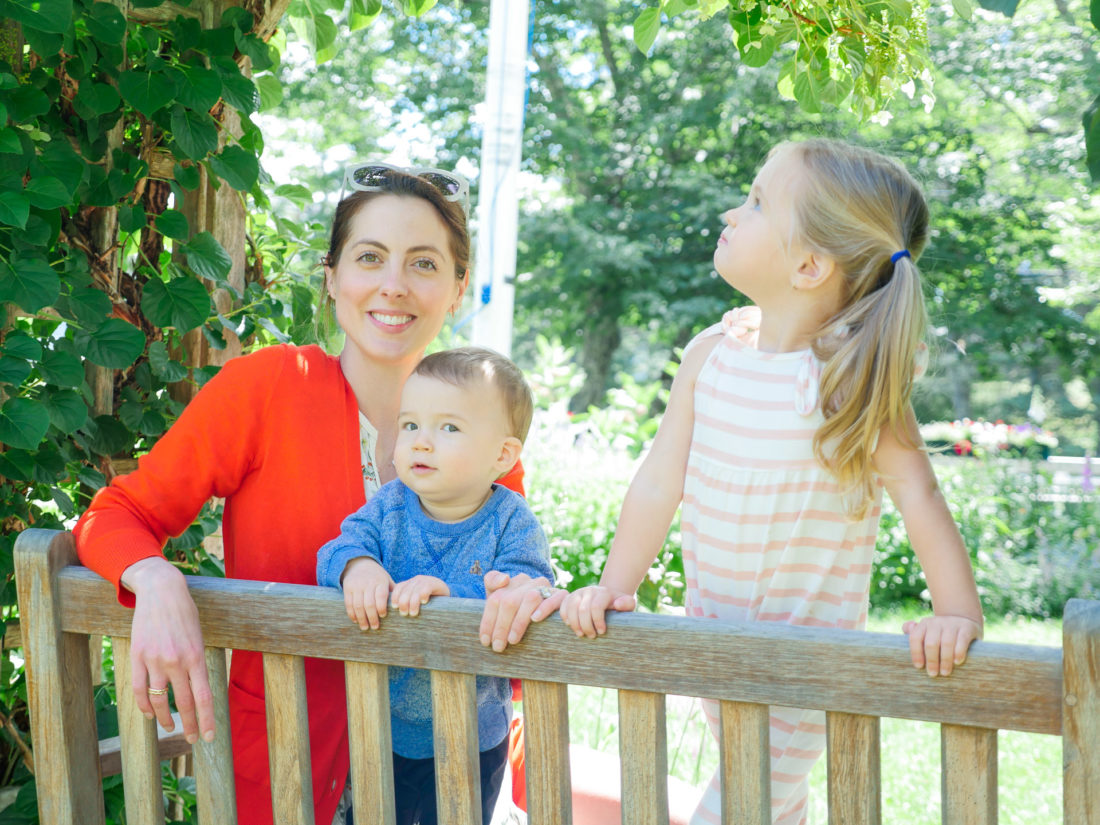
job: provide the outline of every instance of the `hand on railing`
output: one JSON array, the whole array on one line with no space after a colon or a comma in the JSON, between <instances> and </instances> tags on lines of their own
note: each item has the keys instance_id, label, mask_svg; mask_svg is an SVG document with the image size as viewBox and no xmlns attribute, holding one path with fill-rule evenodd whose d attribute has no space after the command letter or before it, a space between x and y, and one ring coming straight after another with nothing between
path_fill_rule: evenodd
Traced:
<instances>
[{"instance_id":1,"label":"hand on railing","mask_svg":"<svg viewBox=\"0 0 1100 825\"><path fill-rule=\"evenodd\" d=\"M171 687L187 741L194 744L200 733L205 741L213 741L215 730L213 699L206 667L204 645L197 611L183 574L162 557L150 557L131 565L122 575L123 584L135 594L136 600L133 617L131 643L131 681L137 706L149 718L156 717L161 727L169 731L175 729L167 691Z\"/></svg>"},{"instance_id":2,"label":"hand on railing","mask_svg":"<svg viewBox=\"0 0 1100 825\"><path fill-rule=\"evenodd\" d=\"M342 575L341 582L347 615L362 631L380 628L380 617L385 617L394 582L383 566L374 558L363 556L354 559L347 564Z\"/></svg>"},{"instance_id":3,"label":"hand on railing","mask_svg":"<svg viewBox=\"0 0 1100 825\"><path fill-rule=\"evenodd\" d=\"M911 659L915 668L925 668L930 676L949 676L954 667L965 663L969 645L983 636L982 624L968 617L943 615L927 617L919 621L908 621L903 624L903 632L909 636Z\"/></svg>"},{"instance_id":4,"label":"hand on railing","mask_svg":"<svg viewBox=\"0 0 1100 825\"><path fill-rule=\"evenodd\" d=\"M581 588L568 594L561 608L562 620L580 637L594 638L607 632L605 617L608 610L623 612L633 611L636 606L636 599L633 593L628 593L601 585L594 585Z\"/></svg>"},{"instance_id":5,"label":"hand on railing","mask_svg":"<svg viewBox=\"0 0 1100 825\"><path fill-rule=\"evenodd\" d=\"M517 644L522 638L531 622L540 622L558 609L566 595L566 591L554 588L545 577L531 578L525 574L511 576L499 571L489 571L484 578L487 597L479 632L480 641L483 646L491 646L495 652L503 652L509 644Z\"/></svg>"}]
</instances>

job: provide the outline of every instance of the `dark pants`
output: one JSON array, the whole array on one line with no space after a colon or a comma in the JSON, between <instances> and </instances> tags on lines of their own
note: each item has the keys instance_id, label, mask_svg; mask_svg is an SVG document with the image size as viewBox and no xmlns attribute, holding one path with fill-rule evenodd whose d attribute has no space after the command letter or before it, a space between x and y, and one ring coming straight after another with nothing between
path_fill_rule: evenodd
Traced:
<instances>
[{"instance_id":1,"label":"dark pants","mask_svg":"<svg viewBox=\"0 0 1100 825\"><path fill-rule=\"evenodd\" d=\"M435 772L434 758L418 759L409 759L393 753L393 768L396 818L397 825L437 825ZM508 736L499 745L480 753L481 796L483 825L489 825L507 766ZM352 811L348 811L347 825L353 825Z\"/></svg>"}]
</instances>

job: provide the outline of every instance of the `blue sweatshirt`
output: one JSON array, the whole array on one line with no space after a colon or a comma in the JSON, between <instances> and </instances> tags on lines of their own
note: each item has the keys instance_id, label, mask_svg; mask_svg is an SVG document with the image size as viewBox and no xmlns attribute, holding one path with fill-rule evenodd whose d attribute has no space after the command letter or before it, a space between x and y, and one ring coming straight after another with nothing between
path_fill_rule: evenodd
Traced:
<instances>
[{"instance_id":1,"label":"blue sweatshirt","mask_svg":"<svg viewBox=\"0 0 1100 825\"><path fill-rule=\"evenodd\" d=\"M485 599L483 575L491 570L554 579L545 535L523 497L496 484L488 501L475 513L459 523L436 522L424 513L417 495L398 479L383 486L368 503L343 521L340 536L320 547L317 562L317 583L322 586L340 587L340 577L349 561L367 555L380 563L396 583L424 574L444 580L454 597ZM407 758L428 758L433 756L430 674L425 670L389 667L392 741L393 751ZM512 713L510 684L507 678L476 676L480 751L497 746L506 736Z\"/></svg>"}]
</instances>

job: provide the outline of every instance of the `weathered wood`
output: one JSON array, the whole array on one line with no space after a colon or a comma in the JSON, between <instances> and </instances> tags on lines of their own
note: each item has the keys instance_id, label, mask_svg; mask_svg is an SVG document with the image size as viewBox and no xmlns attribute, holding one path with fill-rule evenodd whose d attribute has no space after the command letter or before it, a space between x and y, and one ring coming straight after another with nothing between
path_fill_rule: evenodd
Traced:
<instances>
[{"instance_id":1,"label":"weathered wood","mask_svg":"<svg viewBox=\"0 0 1100 825\"><path fill-rule=\"evenodd\" d=\"M157 725L158 746L157 747L159 761L172 759L191 753L191 746L184 737L182 730L182 724L178 713L172 713L176 725L171 732ZM116 776L122 772L122 745L119 735L99 740L98 747L101 777Z\"/></svg>"},{"instance_id":2,"label":"weathered wood","mask_svg":"<svg viewBox=\"0 0 1100 825\"><path fill-rule=\"evenodd\" d=\"M622 825L665 825L669 824L665 706L664 694L641 691L620 690L618 694L620 746Z\"/></svg>"},{"instance_id":3,"label":"weathered wood","mask_svg":"<svg viewBox=\"0 0 1100 825\"><path fill-rule=\"evenodd\" d=\"M434 670L431 674L432 713L438 821L450 825L478 825L482 823L478 726L476 703L476 681L474 675Z\"/></svg>"},{"instance_id":4,"label":"weathered wood","mask_svg":"<svg viewBox=\"0 0 1100 825\"><path fill-rule=\"evenodd\" d=\"M533 825L572 825L572 804L569 748L568 688L565 684L528 680L523 683L525 777L528 821Z\"/></svg>"},{"instance_id":5,"label":"weathered wood","mask_svg":"<svg viewBox=\"0 0 1100 825\"><path fill-rule=\"evenodd\" d=\"M77 561L71 534L27 528L17 537L14 551L17 589L23 637L29 711L34 748L37 786L50 792L37 794L40 820L51 825L104 825L105 815L99 772L98 747L87 641L86 636L63 632L59 593L58 570Z\"/></svg>"},{"instance_id":6,"label":"weathered wood","mask_svg":"<svg viewBox=\"0 0 1100 825\"><path fill-rule=\"evenodd\" d=\"M349 727L353 808L357 821L382 825L394 825L395 821L391 726L389 699L388 666L350 662L345 665Z\"/></svg>"},{"instance_id":7,"label":"weathered wood","mask_svg":"<svg viewBox=\"0 0 1100 825\"><path fill-rule=\"evenodd\" d=\"M208 677L213 695L215 722L215 739L209 743L200 738L194 746L194 772L196 783L196 800L200 822L235 822L236 814L235 788L228 702L228 685L226 656L224 649L207 647L205 653Z\"/></svg>"},{"instance_id":8,"label":"weathered wood","mask_svg":"<svg viewBox=\"0 0 1100 825\"><path fill-rule=\"evenodd\" d=\"M313 806L304 661L303 657L265 652L263 656L264 681L274 825L314 825Z\"/></svg>"},{"instance_id":9,"label":"weathered wood","mask_svg":"<svg viewBox=\"0 0 1100 825\"><path fill-rule=\"evenodd\" d=\"M720 706L720 772L722 780L722 825L770 825L772 820L770 798L770 713L767 705L721 701Z\"/></svg>"},{"instance_id":10,"label":"weathered wood","mask_svg":"<svg viewBox=\"0 0 1100 825\"><path fill-rule=\"evenodd\" d=\"M1063 709L1064 817L1065 825L1100 825L1100 602L1073 599L1066 604L1063 619L1064 687Z\"/></svg>"},{"instance_id":11,"label":"weathered wood","mask_svg":"<svg viewBox=\"0 0 1100 825\"><path fill-rule=\"evenodd\" d=\"M997 731L944 724L941 728L941 782L944 825L997 825Z\"/></svg>"},{"instance_id":12,"label":"weathered wood","mask_svg":"<svg viewBox=\"0 0 1100 825\"><path fill-rule=\"evenodd\" d=\"M521 643L498 655L477 642L482 603L474 600L432 599L415 623L386 619L369 646L362 644L360 632L347 621L338 591L297 585L193 577L189 579L207 644L291 653L308 651L310 656L658 692L1050 734L1061 734L1061 651L1056 648L975 642L964 665L946 679L931 679L910 665L907 638L899 635L794 627L765 622L743 623L638 614L611 614L608 635L589 642L578 657L576 636L560 621L534 624ZM69 569L61 573L62 618L68 630L127 635L132 613L115 603L111 586L89 570ZM681 656L654 657L655 649L680 650ZM836 665L827 669L812 665L825 659Z\"/></svg>"},{"instance_id":13,"label":"weathered wood","mask_svg":"<svg viewBox=\"0 0 1100 825\"><path fill-rule=\"evenodd\" d=\"M881 789L879 717L846 713L826 713L827 741L828 809L830 825L881 825Z\"/></svg>"},{"instance_id":14,"label":"weathered wood","mask_svg":"<svg viewBox=\"0 0 1100 825\"><path fill-rule=\"evenodd\" d=\"M115 682L125 804L128 820L145 823L163 823L165 818L161 785L161 768L158 747L157 724L153 719L146 719L137 705L131 682L130 639L122 637L112 637L115 671Z\"/></svg>"}]
</instances>

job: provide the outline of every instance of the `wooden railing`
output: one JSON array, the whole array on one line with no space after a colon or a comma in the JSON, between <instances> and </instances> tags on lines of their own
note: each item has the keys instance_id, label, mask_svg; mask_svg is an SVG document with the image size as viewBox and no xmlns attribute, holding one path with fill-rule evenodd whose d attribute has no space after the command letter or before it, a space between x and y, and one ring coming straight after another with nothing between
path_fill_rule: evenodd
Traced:
<instances>
[{"instance_id":1,"label":"wooden railing","mask_svg":"<svg viewBox=\"0 0 1100 825\"><path fill-rule=\"evenodd\" d=\"M190 580L207 644L220 734L213 743L193 747L199 817L203 823L232 823L235 811L227 716L225 648L247 648L264 652L275 823L312 824L303 655L346 660L356 821L386 825L393 817L389 727L387 665L403 665L431 669L438 769L440 821L452 825L480 824L474 673L523 678L529 820L534 825L571 823L567 684L618 688L623 823L667 823L665 694L720 699L723 823L769 824L768 704L802 707L827 711L829 822L842 825L880 823L879 718L896 717L942 724L943 822L958 825L997 822L997 730L1016 730L1063 737L1065 822L1069 825L1100 825L1100 603L1072 600L1065 609L1063 649L976 642L966 664L948 679L931 679L910 666L906 641L900 636L630 614L612 617L606 637L580 641L558 621L535 625L522 643L498 655L478 644L479 603L441 598L426 606L418 620L391 619L366 636L347 621L340 594L320 588L259 582L196 578ZM29 529L17 539L16 563L41 818L46 825L100 825L104 821L86 636L99 633L113 638L128 822L163 823L156 731L134 706L125 671L132 612L118 605L111 585L77 565L69 534Z\"/></svg>"}]
</instances>

